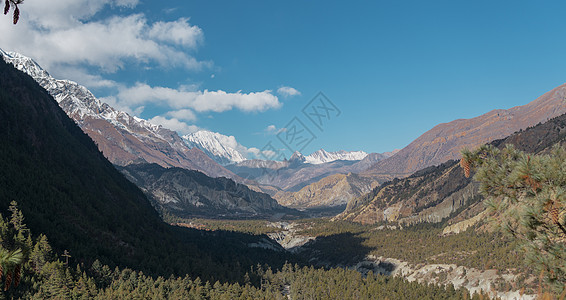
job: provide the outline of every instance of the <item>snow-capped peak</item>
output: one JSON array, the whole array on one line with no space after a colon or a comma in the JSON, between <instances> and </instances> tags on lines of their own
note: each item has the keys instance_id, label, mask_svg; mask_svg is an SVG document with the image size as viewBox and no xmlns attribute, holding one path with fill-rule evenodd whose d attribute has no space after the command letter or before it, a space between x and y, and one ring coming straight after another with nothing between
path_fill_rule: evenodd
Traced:
<instances>
[{"instance_id":1,"label":"snow-capped peak","mask_svg":"<svg viewBox=\"0 0 566 300\"><path fill-rule=\"evenodd\" d=\"M198 148L221 165L225 165L233 163L238 163L246 160L245 154L246 152L246 148L237 142L234 136L227 136L219 133L203 130L192 133L182 137L186 144L190 147L194 147Z\"/></svg>"},{"instance_id":2,"label":"snow-capped peak","mask_svg":"<svg viewBox=\"0 0 566 300\"><path fill-rule=\"evenodd\" d=\"M36 78L46 78L51 77L48 72L43 69L32 59L16 52L7 52L0 48L0 55L2 55L5 61L11 63L18 69L31 76L35 79Z\"/></svg>"},{"instance_id":3,"label":"snow-capped peak","mask_svg":"<svg viewBox=\"0 0 566 300\"><path fill-rule=\"evenodd\" d=\"M365 158L368 154L363 151L350 151L350 152L342 150L334 152L328 152L323 149L321 149L305 157L305 162L312 164L320 164L333 161L340 160L348 160L352 161L361 160Z\"/></svg>"},{"instance_id":4,"label":"snow-capped peak","mask_svg":"<svg viewBox=\"0 0 566 300\"><path fill-rule=\"evenodd\" d=\"M304 163L306 159L305 156L298 151L295 151L292 155L289 160L289 162L296 163Z\"/></svg>"},{"instance_id":5,"label":"snow-capped peak","mask_svg":"<svg viewBox=\"0 0 566 300\"><path fill-rule=\"evenodd\" d=\"M43 69L32 59L16 52L6 52L0 48L0 54L4 60L30 76L44 88L58 103L61 108L73 119L81 126L86 119L101 119L107 121L117 128L124 130L141 139L147 138L158 140L163 140L170 144L173 148L183 151L186 147L177 136L178 143L171 136L173 132L166 129L161 126L155 125L146 120L134 117L125 112L117 110L96 98L87 88L73 81L67 80L59 80L52 77L48 72Z\"/></svg>"}]
</instances>

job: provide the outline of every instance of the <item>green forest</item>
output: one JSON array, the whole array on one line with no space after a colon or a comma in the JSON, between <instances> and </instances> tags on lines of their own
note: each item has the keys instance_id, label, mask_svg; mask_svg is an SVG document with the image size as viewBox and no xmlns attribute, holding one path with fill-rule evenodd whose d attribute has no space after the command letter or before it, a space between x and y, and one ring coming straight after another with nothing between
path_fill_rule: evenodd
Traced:
<instances>
[{"instance_id":1,"label":"green forest","mask_svg":"<svg viewBox=\"0 0 566 300\"><path fill-rule=\"evenodd\" d=\"M2 244L0 262L2 269L2 299L44 299L48 298L67 299L252 299L286 299L288 294L292 299L470 299L468 291L464 289L456 289L452 286L425 285L390 276L369 274L365 277L356 271L339 268L325 269L303 266L287 263L280 269L274 271L268 266L255 265L245 274L242 282L222 282L217 280L205 281L198 277L194 278L188 275L176 277L151 276L128 268L112 268L102 264L97 260L87 266L81 263L73 263L80 260L66 252L60 253L54 251L45 235L32 235L25 223L24 216L13 201L9 209L11 214L9 218L0 217L0 240ZM485 296L475 294L472 299L481 299Z\"/></svg>"}]
</instances>

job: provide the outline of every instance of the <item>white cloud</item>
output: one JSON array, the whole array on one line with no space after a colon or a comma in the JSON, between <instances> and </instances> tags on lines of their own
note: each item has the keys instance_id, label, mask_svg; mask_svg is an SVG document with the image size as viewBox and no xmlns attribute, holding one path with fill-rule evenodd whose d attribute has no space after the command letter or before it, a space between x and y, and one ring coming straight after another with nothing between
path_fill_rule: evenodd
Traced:
<instances>
[{"instance_id":1,"label":"white cloud","mask_svg":"<svg viewBox=\"0 0 566 300\"><path fill-rule=\"evenodd\" d=\"M12 25L10 17L0 18L0 45L8 51L16 51L33 58L56 78L70 79L90 88L105 88L116 93L100 99L117 109L139 116L146 108L157 106L169 112L153 117L150 121L184 134L200 130L197 126L189 124L197 120L197 113L236 110L247 112L260 112L281 107L280 99L270 90L245 93L241 91L234 92L201 90L194 86L180 86L176 88L153 86L143 83L131 85L105 78L108 74L124 69L133 64L146 69L179 67L189 70L197 70L212 67L212 62L195 58L194 54L204 41L204 34L201 28L190 23L188 17L169 21L152 21L142 13L136 13L133 9L139 4L139 0L40 0L27 2L21 7L22 13L18 25ZM242 146L233 141L243 153L255 153L257 149ZM277 92L281 95L288 95L290 90L281 93L281 87Z\"/></svg>"},{"instance_id":2,"label":"white cloud","mask_svg":"<svg viewBox=\"0 0 566 300\"><path fill-rule=\"evenodd\" d=\"M268 125L264 130L265 133L269 135L275 135L281 132L285 132L286 130L286 128L279 128L279 129L274 125Z\"/></svg>"},{"instance_id":3,"label":"white cloud","mask_svg":"<svg viewBox=\"0 0 566 300\"><path fill-rule=\"evenodd\" d=\"M194 100L194 108L198 111L211 111L220 112L229 110L236 108L246 112L265 111L271 108L277 108L281 107L281 103L279 102L277 97L272 94L270 90L266 90L262 92L243 93L239 91L235 93L228 93L222 90L214 91L205 90L204 92L200 92Z\"/></svg>"},{"instance_id":4,"label":"white cloud","mask_svg":"<svg viewBox=\"0 0 566 300\"><path fill-rule=\"evenodd\" d=\"M21 6L22 16L37 27L45 29L67 28L81 23L81 21L86 21L100 11L107 5L115 7L121 7L132 8L138 5L139 0L75 0L71 1L65 0L51 0L47 1L27 1Z\"/></svg>"},{"instance_id":5,"label":"white cloud","mask_svg":"<svg viewBox=\"0 0 566 300\"><path fill-rule=\"evenodd\" d=\"M194 125L190 125L175 118L168 119L164 117L160 116L156 116L148 120L148 121L156 125L160 125L168 129L176 131L179 135L183 135L195 132L200 130L200 128Z\"/></svg>"},{"instance_id":6,"label":"white cloud","mask_svg":"<svg viewBox=\"0 0 566 300\"><path fill-rule=\"evenodd\" d=\"M151 22L142 14L127 14L129 8L133 8L138 4L139 0L120 0L116 1L106 0L50 0L48 1L26 1L22 8L22 15L17 26L10 25L11 17L0 18L0 45L34 58L45 68L58 77L70 78L78 72L72 68L78 68L84 73L84 67L96 67L105 72L114 72L124 67L127 63L154 64L164 67L179 67L197 70L212 64L198 60L185 51L192 49L203 43L204 35L199 27L189 24L188 19L184 18L169 22ZM112 10L107 18L92 18L106 7L121 7L121 15L112 15ZM92 83L86 75L87 79L82 84Z\"/></svg>"},{"instance_id":7,"label":"white cloud","mask_svg":"<svg viewBox=\"0 0 566 300\"><path fill-rule=\"evenodd\" d=\"M249 153L255 156L256 158L259 155L260 151L258 148L252 147L250 148L248 148L248 153Z\"/></svg>"},{"instance_id":8,"label":"white cloud","mask_svg":"<svg viewBox=\"0 0 566 300\"><path fill-rule=\"evenodd\" d=\"M126 88L121 88L117 96L118 102L123 106L134 107L148 103L158 103L163 106L168 106L177 109L190 109L199 112L222 112L234 109L238 109L245 112L260 112L275 108L281 107L278 97L272 94L270 90L259 92L243 93L239 91L235 93L228 93L222 90L214 91L199 91L189 90L185 87L175 89L164 87L152 87L144 83L137 83L136 85Z\"/></svg>"},{"instance_id":9,"label":"white cloud","mask_svg":"<svg viewBox=\"0 0 566 300\"><path fill-rule=\"evenodd\" d=\"M280 87L277 91L277 93L286 98L289 97L301 95L301 93L297 90L294 88L286 86L282 86L284 87Z\"/></svg>"},{"instance_id":10,"label":"white cloud","mask_svg":"<svg viewBox=\"0 0 566 300\"><path fill-rule=\"evenodd\" d=\"M151 39L185 46L189 48L196 48L203 40L203 32L199 27L190 25L187 18L182 18L173 22L158 22L153 24L148 34Z\"/></svg>"},{"instance_id":11,"label":"white cloud","mask_svg":"<svg viewBox=\"0 0 566 300\"><path fill-rule=\"evenodd\" d=\"M179 109L181 110L171 111L165 115L181 120L194 122L197 118L195 114L192 110L188 109Z\"/></svg>"}]
</instances>

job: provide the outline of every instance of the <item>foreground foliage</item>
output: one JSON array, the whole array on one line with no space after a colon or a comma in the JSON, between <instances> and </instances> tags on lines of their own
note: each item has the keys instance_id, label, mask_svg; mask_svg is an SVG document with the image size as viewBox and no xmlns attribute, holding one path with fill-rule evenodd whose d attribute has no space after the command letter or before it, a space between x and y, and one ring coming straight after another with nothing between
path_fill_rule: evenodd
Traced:
<instances>
[{"instance_id":1,"label":"foreground foliage","mask_svg":"<svg viewBox=\"0 0 566 300\"><path fill-rule=\"evenodd\" d=\"M486 202L493 215L492 223L518 240L521 246L521 250L525 252L528 264L536 267L538 272L542 273L551 287L556 291L561 292L565 289L566 279L566 150L557 144L549 154L531 155L518 150L511 146L500 149L490 146L483 146L473 152L469 151L463 151L462 165L468 174L470 169L477 169L474 179L481 183L480 190L487 198Z\"/></svg>"}]
</instances>

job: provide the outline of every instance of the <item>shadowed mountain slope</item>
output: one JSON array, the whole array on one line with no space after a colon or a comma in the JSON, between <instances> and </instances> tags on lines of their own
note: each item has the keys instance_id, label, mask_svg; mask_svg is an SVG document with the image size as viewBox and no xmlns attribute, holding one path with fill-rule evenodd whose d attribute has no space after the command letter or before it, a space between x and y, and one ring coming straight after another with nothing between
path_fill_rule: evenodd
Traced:
<instances>
[{"instance_id":1,"label":"shadowed mountain slope","mask_svg":"<svg viewBox=\"0 0 566 300\"><path fill-rule=\"evenodd\" d=\"M222 177L218 178L211 178L198 171L175 168L164 168L156 164L140 164L117 167L129 179L144 190L150 199L160 208L175 216L183 218L198 217L216 218L223 217L232 218L269 217L279 213L283 214L297 212L283 207L267 194L250 190L247 186L237 183L230 179Z\"/></svg>"}]
</instances>

